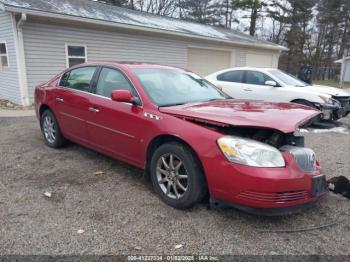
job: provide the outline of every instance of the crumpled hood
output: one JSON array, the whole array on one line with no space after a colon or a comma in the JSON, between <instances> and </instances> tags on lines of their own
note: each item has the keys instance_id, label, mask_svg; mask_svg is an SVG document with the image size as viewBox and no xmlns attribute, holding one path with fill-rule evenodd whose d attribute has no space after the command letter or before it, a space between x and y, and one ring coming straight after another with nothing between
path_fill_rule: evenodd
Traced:
<instances>
[{"instance_id":1,"label":"crumpled hood","mask_svg":"<svg viewBox=\"0 0 350 262\"><path fill-rule=\"evenodd\" d=\"M220 125L229 125L236 126L269 128L279 130L285 133L291 133L295 131L302 125L312 118L318 115L320 112L315 110L310 107L289 103L275 103L229 99L227 100L221 100L199 103L194 103L176 106L166 107L159 107L160 112L191 119Z\"/></svg>"},{"instance_id":2,"label":"crumpled hood","mask_svg":"<svg viewBox=\"0 0 350 262\"><path fill-rule=\"evenodd\" d=\"M328 86L318 85L314 85L310 86L302 87L306 89L304 90L314 91L312 92L317 92L330 95L333 96L350 96L350 94L347 92L341 89Z\"/></svg>"}]
</instances>

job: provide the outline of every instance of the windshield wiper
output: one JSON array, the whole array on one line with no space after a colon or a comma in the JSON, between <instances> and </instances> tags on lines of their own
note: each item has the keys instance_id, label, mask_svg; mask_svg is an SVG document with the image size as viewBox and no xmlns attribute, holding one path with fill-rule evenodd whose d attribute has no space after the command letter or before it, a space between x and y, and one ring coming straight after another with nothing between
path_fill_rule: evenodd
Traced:
<instances>
[{"instance_id":1,"label":"windshield wiper","mask_svg":"<svg viewBox=\"0 0 350 262\"><path fill-rule=\"evenodd\" d=\"M167 107L174 106L183 105L187 103L175 103L173 104L168 104L158 106L160 107Z\"/></svg>"},{"instance_id":2,"label":"windshield wiper","mask_svg":"<svg viewBox=\"0 0 350 262\"><path fill-rule=\"evenodd\" d=\"M175 106L187 104L192 103L201 103L213 101L220 100L226 100L227 98L214 98L212 99L200 101L192 101L180 103L168 104L158 106L161 107L166 107Z\"/></svg>"},{"instance_id":3,"label":"windshield wiper","mask_svg":"<svg viewBox=\"0 0 350 262\"><path fill-rule=\"evenodd\" d=\"M230 98L213 98L215 99L206 100L207 102L219 100L226 100Z\"/></svg>"}]
</instances>

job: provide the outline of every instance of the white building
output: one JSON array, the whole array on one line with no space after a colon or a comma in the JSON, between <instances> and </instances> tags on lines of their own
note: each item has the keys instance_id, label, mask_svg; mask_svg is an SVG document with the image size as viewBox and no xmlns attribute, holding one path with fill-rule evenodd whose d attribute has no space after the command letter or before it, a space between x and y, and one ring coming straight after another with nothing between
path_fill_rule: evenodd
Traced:
<instances>
[{"instance_id":1,"label":"white building","mask_svg":"<svg viewBox=\"0 0 350 262\"><path fill-rule=\"evenodd\" d=\"M346 57L345 56L344 62L343 64L343 59L342 59L335 61L335 63L339 63L341 64L341 68L342 76L344 82L350 82L350 56Z\"/></svg>"},{"instance_id":2,"label":"white building","mask_svg":"<svg viewBox=\"0 0 350 262\"><path fill-rule=\"evenodd\" d=\"M201 75L206 75L212 72L229 67L240 66L277 67L280 54L286 48L266 41L262 41L248 35L236 31L168 18L107 5L85 0L0 0L0 98L7 99L19 104L26 105L33 103L34 88L37 84L47 81L53 76L71 65L88 61L106 60L151 62L187 68Z\"/></svg>"}]
</instances>

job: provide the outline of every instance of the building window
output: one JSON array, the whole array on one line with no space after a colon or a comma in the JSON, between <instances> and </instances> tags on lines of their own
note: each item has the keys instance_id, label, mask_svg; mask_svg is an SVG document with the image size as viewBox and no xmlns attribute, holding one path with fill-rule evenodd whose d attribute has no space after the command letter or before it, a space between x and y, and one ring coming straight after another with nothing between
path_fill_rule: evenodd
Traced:
<instances>
[{"instance_id":1,"label":"building window","mask_svg":"<svg viewBox=\"0 0 350 262\"><path fill-rule=\"evenodd\" d=\"M67 67L70 67L87 62L87 50L86 46L72 45L66 45L67 61Z\"/></svg>"},{"instance_id":2,"label":"building window","mask_svg":"<svg viewBox=\"0 0 350 262\"><path fill-rule=\"evenodd\" d=\"M9 67L8 57L8 53L7 46L5 42L0 42L0 70L4 70L2 69L7 68Z\"/></svg>"}]
</instances>

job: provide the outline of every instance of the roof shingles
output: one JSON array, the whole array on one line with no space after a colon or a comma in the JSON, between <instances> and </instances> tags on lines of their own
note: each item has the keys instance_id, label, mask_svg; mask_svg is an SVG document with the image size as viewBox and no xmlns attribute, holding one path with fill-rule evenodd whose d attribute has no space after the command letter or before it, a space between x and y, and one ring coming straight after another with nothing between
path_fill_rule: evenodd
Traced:
<instances>
[{"instance_id":1,"label":"roof shingles","mask_svg":"<svg viewBox=\"0 0 350 262\"><path fill-rule=\"evenodd\" d=\"M5 7L23 9L30 13L30 10L48 13L56 14L85 18L89 19L105 21L118 24L137 26L146 29L155 29L178 33L187 35L212 38L219 41L221 40L244 44L244 43L261 45L262 49L264 47L283 50L283 47L270 42L261 40L243 33L237 31L190 22L178 19L155 15L108 5L85 0L0 0L0 3L3 3Z\"/></svg>"}]
</instances>

